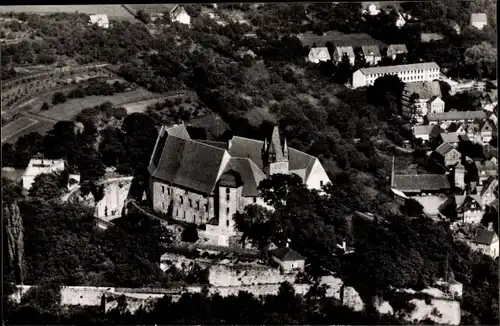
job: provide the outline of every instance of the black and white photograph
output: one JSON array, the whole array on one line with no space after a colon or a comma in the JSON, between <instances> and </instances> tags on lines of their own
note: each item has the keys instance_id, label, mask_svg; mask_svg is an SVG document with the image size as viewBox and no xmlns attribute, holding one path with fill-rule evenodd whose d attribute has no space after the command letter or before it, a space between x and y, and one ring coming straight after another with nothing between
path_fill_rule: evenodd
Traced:
<instances>
[{"instance_id":1,"label":"black and white photograph","mask_svg":"<svg viewBox=\"0 0 500 326\"><path fill-rule=\"evenodd\" d=\"M2 234L2 321L7 325L499 325L499 227L497 41L497 0L323 1L165 3L152 0L141 4L8 1L0 5Z\"/></svg>"}]
</instances>

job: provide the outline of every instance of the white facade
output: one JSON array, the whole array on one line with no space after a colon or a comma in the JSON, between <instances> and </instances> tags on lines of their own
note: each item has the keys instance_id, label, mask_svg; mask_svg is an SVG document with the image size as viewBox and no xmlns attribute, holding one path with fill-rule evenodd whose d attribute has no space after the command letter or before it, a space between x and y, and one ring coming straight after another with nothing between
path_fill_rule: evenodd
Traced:
<instances>
[{"instance_id":1,"label":"white facade","mask_svg":"<svg viewBox=\"0 0 500 326\"><path fill-rule=\"evenodd\" d=\"M476 14L472 14L471 17L471 26L473 26L481 30L487 25L487 17L485 13L478 13Z\"/></svg>"},{"instance_id":2,"label":"white facade","mask_svg":"<svg viewBox=\"0 0 500 326\"><path fill-rule=\"evenodd\" d=\"M329 178L327 174L319 160L320 159L315 159L315 161L309 176L305 182L307 188L313 190L311 189L321 190L321 188L325 185L330 182Z\"/></svg>"},{"instance_id":3,"label":"white facade","mask_svg":"<svg viewBox=\"0 0 500 326\"><path fill-rule=\"evenodd\" d=\"M277 263L278 263L285 273L287 273L291 272L295 270L302 271L304 270L305 261L303 260L283 261L282 261L278 258L272 255L272 259Z\"/></svg>"},{"instance_id":4,"label":"white facade","mask_svg":"<svg viewBox=\"0 0 500 326\"><path fill-rule=\"evenodd\" d=\"M329 53L328 48L324 47L319 47L317 48L311 48L308 57L308 61L314 63L325 62L332 59Z\"/></svg>"},{"instance_id":5,"label":"white facade","mask_svg":"<svg viewBox=\"0 0 500 326\"><path fill-rule=\"evenodd\" d=\"M108 27L109 29L109 21L107 15L103 14L98 14L100 15L91 15L89 16L90 20L90 24L95 24L99 27L107 29Z\"/></svg>"},{"instance_id":6,"label":"white facade","mask_svg":"<svg viewBox=\"0 0 500 326\"><path fill-rule=\"evenodd\" d=\"M34 181L35 177L41 174L48 174L56 172L60 172L64 171L65 167L64 160L35 159L31 159L27 168L22 176L22 180L23 188L27 190L30 190Z\"/></svg>"},{"instance_id":7,"label":"white facade","mask_svg":"<svg viewBox=\"0 0 500 326\"><path fill-rule=\"evenodd\" d=\"M191 18L182 6L177 6L171 11L170 16L170 18L172 22L177 22L183 24L190 25L190 20Z\"/></svg>"},{"instance_id":8,"label":"white facade","mask_svg":"<svg viewBox=\"0 0 500 326\"><path fill-rule=\"evenodd\" d=\"M441 98L437 97L432 100L428 101L427 106L427 110L426 114L429 113L443 113L445 108L445 104L443 100Z\"/></svg>"},{"instance_id":9,"label":"white facade","mask_svg":"<svg viewBox=\"0 0 500 326\"><path fill-rule=\"evenodd\" d=\"M369 68L362 68L353 73L352 84L354 88L362 87L366 86L373 85L376 79L385 75L396 75L404 82L416 82L431 81L439 78L440 73L440 69L438 65L434 63L424 63L420 64L415 64L392 66Z\"/></svg>"},{"instance_id":10,"label":"white facade","mask_svg":"<svg viewBox=\"0 0 500 326\"><path fill-rule=\"evenodd\" d=\"M494 241L490 244L482 244L471 242L470 245L471 249L479 251L486 255L487 255L495 259L500 256L499 255L499 240L498 236L495 235Z\"/></svg>"}]
</instances>

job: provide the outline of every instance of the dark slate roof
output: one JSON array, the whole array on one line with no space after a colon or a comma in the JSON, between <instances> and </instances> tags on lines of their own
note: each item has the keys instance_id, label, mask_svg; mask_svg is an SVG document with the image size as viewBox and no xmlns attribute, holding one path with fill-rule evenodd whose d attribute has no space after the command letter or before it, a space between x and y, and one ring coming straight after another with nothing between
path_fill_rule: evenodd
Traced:
<instances>
[{"instance_id":1,"label":"dark slate roof","mask_svg":"<svg viewBox=\"0 0 500 326\"><path fill-rule=\"evenodd\" d=\"M284 248L275 249L269 252L276 257L282 261L290 261L305 260L305 257L304 257L292 249L288 247L282 247Z\"/></svg>"},{"instance_id":2,"label":"dark slate roof","mask_svg":"<svg viewBox=\"0 0 500 326\"><path fill-rule=\"evenodd\" d=\"M445 132L447 133L442 133L440 134L442 141L448 143L458 143L459 141L459 139L457 133L453 132Z\"/></svg>"},{"instance_id":3,"label":"dark slate roof","mask_svg":"<svg viewBox=\"0 0 500 326\"><path fill-rule=\"evenodd\" d=\"M488 230L484 229L478 229L476 235L472 241L478 244L491 245L493 242L497 237L496 233L493 231Z\"/></svg>"},{"instance_id":4,"label":"dark slate roof","mask_svg":"<svg viewBox=\"0 0 500 326\"><path fill-rule=\"evenodd\" d=\"M265 251L264 252L272 250L277 249L277 246L272 242L268 244L261 249L261 251Z\"/></svg>"},{"instance_id":5,"label":"dark slate roof","mask_svg":"<svg viewBox=\"0 0 500 326\"><path fill-rule=\"evenodd\" d=\"M245 197L254 197L258 196L258 186L260 182L266 178L265 174L259 168L259 167L248 158L236 158L232 157L225 169L226 171L233 170L239 174L243 183L242 195Z\"/></svg>"},{"instance_id":6,"label":"dark slate roof","mask_svg":"<svg viewBox=\"0 0 500 326\"><path fill-rule=\"evenodd\" d=\"M195 141L181 138L174 136L169 136L166 141L158 165L152 174L153 177L174 184L206 194L210 194L214 188L217 181L218 172L222 162L225 150L217 147L211 146Z\"/></svg>"},{"instance_id":7,"label":"dark slate roof","mask_svg":"<svg viewBox=\"0 0 500 326\"><path fill-rule=\"evenodd\" d=\"M231 146L228 152L232 157L247 158L251 159L256 164L259 169L264 170L264 165L262 159L261 152L264 142L262 141L236 136L231 139ZM288 148L289 154L289 171L305 169L306 170L305 177L307 179L317 158L316 158L305 153L292 148Z\"/></svg>"},{"instance_id":8,"label":"dark slate roof","mask_svg":"<svg viewBox=\"0 0 500 326\"><path fill-rule=\"evenodd\" d=\"M388 50L390 49L396 53L408 53L408 52L407 48L405 44L390 44Z\"/></svg>"},{"instance_id":9,"label":"dark slate roof","mask_svg":"<svg viewBox=\"0 0 500 326\"><path fill-rule=\"evenodd\" d=\"M194 118L186 122L186 125L193 127L202 128L206 130L207 134L213 138L216 139L220 138L226 131L230 130L229 126L219 115L215 114L210 114L200 117Z\"/></svg>"},{"instance_id":10,"label":"dark slate roof","mask_svg":"<svg viewBox=\"0 0 500 326\"><path fill-rule=\"evenodd\" d=\"M425 191L447 189L451 189L450 183L447 176L443 174L419 174L417 175L396 175L394 179L394 188L403 191Z\"/></svg>"},{"instance_id":11,"label":"dark slate roof","mask_svg":"<svg viewBox=\"0 0 500 326\"><path fill-rule=\"evenodd\" d=\"M216 147L223 149L227 149L228 144L227 143L227 142L212 141L206 140L196 140L199 142Z\"/></svg>"},{"instance_id":12,"label":"dark slate roof","mask_svg":"<svg viewBox=\"0 0 500 326\"><path fill-rule=\"evenodd\" d=\"M237 188L243 185L243 182L241 177L239 173L231 169L228 169L227 171L223 173L218 182L219 186L226 187Z\"/></svg>"},{"instance_id":13,"label":"dark slate roof","mask_svg":"<svg viewBox=\"0 0 500 326\"><path fill-rule=\"evenodd\" d=\"M454 147L448 143L447 142L443 142L439 147L437 147L435 151L443 156L444 156L454 149Z\"/></svg>"}]
</instances>

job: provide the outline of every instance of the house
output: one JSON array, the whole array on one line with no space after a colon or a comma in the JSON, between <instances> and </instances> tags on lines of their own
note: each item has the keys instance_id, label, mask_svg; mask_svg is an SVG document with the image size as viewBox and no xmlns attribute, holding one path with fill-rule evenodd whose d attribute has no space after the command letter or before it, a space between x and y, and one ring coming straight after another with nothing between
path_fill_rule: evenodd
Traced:
<instances>
[{"instance_id":1,"label":"house","mask_svg":"<svg viewBox=\"0 0 500 326\"><path fill-rule=\"evenodd\" d=\"M316 48L311 48L309 54L307 58L307 61L314 63L325 62L332 59L330 55L327 47L314 47Z\"/></svg>"},{"instance_id":2,"label":"house","mask_svg":"<svg viewBox=\"0 0 500 326\"><path fill-rule=\"evenodd\" d=\"M487 119L494 123L495 127L498 127L498 118L495 112L487 112Z\"/></svg>"},{"instance_id":3,"label":"house","mask_svg":"<svg viewBox=\"0 0 500 326\"><path fill-rule=\"evenodd\" d=\"M387 49L386 56L391 58L394 60L399 55L406 55L409 53L405 44L391 44Z\"/></svg>"},{"instance_id":4,"label":"house","mask_svg":"<svg viewBox=\"0 0 500 326\"><path fill-rule=\"evenodd\" d=\"M336 62L341 62L345 55L346 56L347 56L351 65L354 65L355 59L355 55L352 47L350 46L337 46L335 48L333 57Z\"/></svg>"},{"instance_id":5,"label":"house","mask_svg":"<svg viewBox=\"0 0 500 326\"><path fill-rule=\"evenodd\" d=\"M44 174L48 174L56 172L61 172L65 170L65 164L64 160L39 159L31 159L26 170L24 172L22 176L22 184L24 189L30 190L35 179L39 175Z\"/></svg>"},{"instance_id":6,"label":"house","mask_svg":"<svg viewBox=\"0 0 500 326\"><path fill-rule=\"evenodd\" d=\"M445 142L440 145L440 146L436 148L435 152L438 156L444 160L445 166L449 167L455 165L459 163L461 158L461 153L452 145L446 142Z\"/></svg>"},{"instance_id":7,"label":"house","mask_svg":"<svg viewBox=\"0 0 500 326\"><path fill-rule=\"evenodd\" d=\"M440 99L441 95L441 89L438 81L425 81L427 82L405 83L401 100L402 102L402 107L404 115L411 119L415 118L418 124L424 123L424 117L428 114L429 110L439 111L442 109L444 112L444 102ZM414 112L416 109L416 117Z\"/></svg>"},{"instance_id":8,"label":"house","mask_svg":"<svg viewBox=\"0 0 500 326\"><path fill-rule=\"evenodd\" d=\"M380 51L378 46L374 45L370 46L362 46L361 48L363 56L366 62L371 65L375 65L379 63L380 62L382 58L381 57Z\"/></svg>"},{"instance_id":9,"label":"house","mask_svg":"<svg viewBox=\"0 0 500 326\"><path fill-rule=\"evenodd\" d=\"M443 143L447 143L451 145L455 148L457 147L460 140L457 133L451 132L440 133L439 140Z\"/></svg>"},{"instance_id":10,"label":"house","mask_svg":"<svg viewBox=\"0 0 500 326\"><path fill-rule=\"evenodd\" d=\"M440 41L444 39L444 37L442 34L438 33L421 33L420 38L422 43L428 43L433 41L435 42Z\"/></svg>"},{"instance_id":11,"label":"house","mask_svg":"<svg viewBox=\"0 0 500 326\"><path fill-rule=\"evenodd\" d=\"M415 82L432 81L435 79L439 78L440 70L439 66L433 62L425 62L427 63L422 63L402 65L377 67L363 68L359 69L353 73L352 83L354 88L362 87L372 85L376 79L385 75L396 75L404 82L412 83Z\"/></svg>"},{"instance_id":12,"label":"house","mask_svg":"<svg viewBox=\"0 0 500 326\"><path fill-rule=\"evenodd\" d=\"M498 175L498 166L494 161L490 160L482 162L480 161L475 161L475 163L479 179L480 184L483 184L490 176L497 177Z\"/></svg>"},{"instance_id":13,"label":"house","mask_svg":"<svg viewBox=\"0 0 500 326\"><path fill-rule=\"evenodd\" d=\"M234 136L226 142L196 140L191 138L183 124L170 127L163 126L158 136L148 168L150 174L149 193L155 211L169 215L174 219L197 224L206 224L207 233L217 239L219 245L227 245L228 236L234 233L233 214L242 211L246 205L255 204L270 208L261 197L257 188L260 182L272 174L281 173L299 175L308 188L320 190L322 186L330 182L325 170L318 159L303 152L288 147L286 139L282 140L277 126L273 128L272 136L263 141Z\"/></svg>"},{"instance_id":14,"label":"house","mask_svg":"<svg viewBox=\"0 0 500 326\"><path fill-rule=\"evenodd\" d=\"M489 143L494 135L497 135L497 128L495 124L492 120L484 120L479 122L478 126L479 132L479 137L481 142L484 143Z\"/></svg>"},{"instance_id":15,"label":"house","mask_svg":"<svg viewBox=\"0 0 500 326\"><path fill-rule=\"evenodd\" d=\"M486 113L483 111L461 111L451 110L451 111L440 113L430 113L427 115L427 119L430 124L448 125L452 123L463 123L472 122L476 119L482 120L486 119Z\"/></svg>"},{"instance_id":16,"label":"house","mask_svg":"<svg viewBox=\"0 0 500 326\"><path fill-rule=\"evenodd\" d=\"M461 29L457 22L452 20L449 21L449 26L455 30L455 32L459 35L461 33Z\"/></svg>"},{"instance_id":17,"label":"house","mask_svg":"<svg viewBox=\"0 0 500 326\"><path fill-rule=\"evenodd\" d=\"M470 25L479 29L480 30L481 30L488 24L487 19L487 15L484 13L473 13L472 15L471 13Z\"/></svg>"},{"instance_id":18,"label":"house","mask_svg":"<svg viewBox=\"0 0 500 326\"><path fill-rule=\"evenodd\" d=\"M454 182L455 187L463 190L465 187L465 178L466 170L464 166L460 163L458 163L454 168L453 174Z\"/></svg>"},{"instance_id":19,"label":"house","mask_svg":"<svg viewBox=\"0 0 500 326\"><path fill-rule=\"evenodd\" d=\"M304 257L292 249L288 247L288 243L286 247L271 250L269 253L273 261L280 265L281 270L285 273L289 273L295 271L304 271L305 261L305 257Z\"/></svg>"},{"instance_id":20,"label":"house","mask_svg":"<svg viewBox=\"0 0 500 326\"><path fill-rule=\"evenodd\" d=\"M362 12L363 14L367 14L373 16L378 15L380 12L380 3L378 2L363 2L361 3L362 7Z\"/></svg>"},{"instance_id":21,"label":"house","mask_svg":"<svg viewBox=\"0 0 500 326\"><path fill-rule=\"evenodd\" d=\"M439 96L434 96L428 100L427 103L427 112L435 114L436 113L444 113L445 103Z\"/></svg>"},{"instance_id":22,"label":"house","mask_svg":"<svg viewBox=\"0 0 500 326\"><path fill-rule=\"evenodd\" d=\"M462 224L479 224L481 221L484 214L485 208L479 195L454 195L449 197L447 201L440 207L440 210L443 215L450 217L450 210L456 212L456 216L457 220L453 223L457 225Z\"/></svg>"},{"instance_id":23,"label":"house","mask_svg":"<svg viewBox=\"0 0 500 326\"><path fill-rule=\"evenodd\" d=\"M493 176L490 176L489 178L484 181L482 185L477 186L476 189L478 193L481 197L482 201L485 206L490 204L496 200L497 200L498 196L498 189L499 183L497 178Z\"/></svg>"},{"instance_id":24,"label":"house","mask_svg":"<svg viewBox=\"0 0 500 326\"><path fill-rule=\"evenodd\" d=\"M413 135L416 139L422 139L422 141L429 141L430 139L431 133L433 133L433 130L438 129L442 129L438 126L434 125L417 125L412 127Z\"/></svg>"},{"instance_id":25,"label":"house","mask_svg":"<svg viewBox=\"0 0 500 326\"><path fill-rule=\"evenodd\" d=\"M185 10L183 6L179 5L173 5L169 12L171 22L177 22L183 24L190 25L190 22L191 18L187 12Z\"/></svg>"},{"instance_id":26,"label":"house","mask_svg":"<svg viewBox=\"0 0 500 326\"><path fill-rule=\"evenodd\" d=\"M105 29L109 28L109 21L107 15L103 14L99 14L97 15L89 15L89 20L90 18L89 24L94 25L94 24L98 26L98 27L105 28Z\"/></svg>"},{"instance_id":27,"label":"house","mask_svg":"<svg viewBox=\"0 0 500 326\"><path fill-rule=\"evenodd\" d=\"M400 191L408 197L425 194L439 194L448 192L452 188L448 176L443 174L412 174L410 175L395 175L392 177L391 188L396 189Z\"/></svg>"},{"instance_id":28,"label":"house","mask_svg":"<svg viewBox=\"0 0 500 326\"><path fill-rule=\"evenodd\" d=\"M475 236L470 243L471 249L479 251L486 255L487 255L495 259L499 256L499 239L497 234L493 230L489 230L480 228L476 232Z\"/></svg>"},{"instance_id":29,"label":"house","mask_svg":"<svg viewBox=\"0 0 500 326\"><path fill-rule=\"evenodd\" d=\"M406 24L406 21L402 14L400 12L396 11L396 12L398 16L395 23L396 27L401 28Z\"/></svg>"}]
</instances>

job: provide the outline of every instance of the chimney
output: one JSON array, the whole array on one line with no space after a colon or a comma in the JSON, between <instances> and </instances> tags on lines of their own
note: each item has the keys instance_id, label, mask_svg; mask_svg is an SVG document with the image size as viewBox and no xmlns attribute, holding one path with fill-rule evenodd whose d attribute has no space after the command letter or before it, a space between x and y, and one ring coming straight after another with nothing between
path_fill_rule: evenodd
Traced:
<instances>
[{"instance_id":1,"label":"chimney","mask_svg":"<svg viewBox=\"0 0 500 326\"><path fill-rule=\"evenodd\" d=\"M228 148L227 148L229 151L232 145L232 139L229 139L227 145Z\"/></svg>"},{"instance_id":2,"label":"chimney","mask_svg":"<svg viewBox=\"0 0 500 326\"><path fill-rule=\"evenodd\" d=\"M489 231L493 231L493 222L489 222L487 228Z\"/></svg>"},{"instance_id":3,"label":"chimney","mask_svg":"<svg viewBox=\"0 0 500 326\"><path fill-rule=\"evenodd\" d=\"M346 246L346 242L344 240L342 243L342 247L345 253L347 251L346 248L347 250Z\"/></svg>"}]
</instances>

